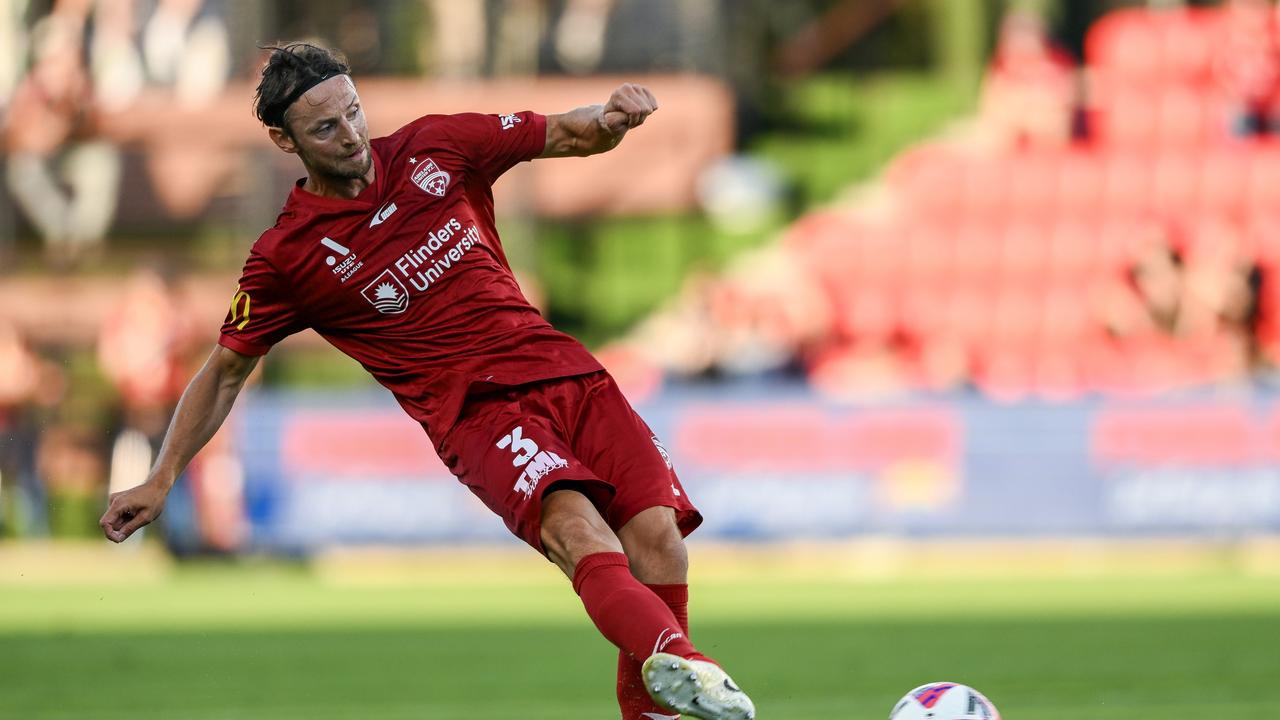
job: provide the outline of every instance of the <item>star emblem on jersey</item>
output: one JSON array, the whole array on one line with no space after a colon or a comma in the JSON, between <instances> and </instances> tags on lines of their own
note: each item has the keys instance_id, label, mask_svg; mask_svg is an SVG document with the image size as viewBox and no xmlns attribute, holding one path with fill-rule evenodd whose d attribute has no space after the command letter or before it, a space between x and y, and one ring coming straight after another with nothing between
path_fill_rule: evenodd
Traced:
<instances>
[{"instance_id":1,"label":"star emblem on jersey","mask_svg":"<svg viewBox=\"0 0 1280 720\"><path fill-rule=\"evenodd\" d=\"M401 314L407 309L408 301L408 295L407 290L401 281L388 269L366 286L360 293L382 314Z\"/></svg>"},{"instance_id":2,"label":"star emblem on jersey","mask_svg":"<svg viewBox=\"0 0 1280 720\"><path fill-rule=\"evenodd\" d=\"M416 163L411 177L412 181L422 190L438 197L443 197L447 191L451 178L450 174L441 169L430 157Z\"/></svg>"}]
</instances>

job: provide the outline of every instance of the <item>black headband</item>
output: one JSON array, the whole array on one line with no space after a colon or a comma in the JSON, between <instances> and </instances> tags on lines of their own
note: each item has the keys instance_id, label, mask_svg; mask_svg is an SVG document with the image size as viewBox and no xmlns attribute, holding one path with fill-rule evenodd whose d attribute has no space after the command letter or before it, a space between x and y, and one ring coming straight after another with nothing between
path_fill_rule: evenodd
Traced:
<instances>
[{"instance_id":1,"label":"black headband","mask_svg":"<svg viewBox=\"0 0 1280 720\"><path fill-rule=\"evenodd\" d=\"M264 114L264 118L269 126L283 128L285 123L284 116L289 107L308 91L317 85L339 75L346 74L341 72L333 72L325 74L316 74L300 83L291 93L281 100L271 105Z\"/></svg>"}]
</instances>

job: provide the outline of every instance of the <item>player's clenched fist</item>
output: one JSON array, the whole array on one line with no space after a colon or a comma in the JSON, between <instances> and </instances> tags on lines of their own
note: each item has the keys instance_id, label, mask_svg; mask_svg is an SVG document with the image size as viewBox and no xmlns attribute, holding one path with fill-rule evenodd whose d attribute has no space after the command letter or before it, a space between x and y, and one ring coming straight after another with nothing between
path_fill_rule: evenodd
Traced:
<instances>
[{"instance_id":1,"label":"player's clenched fist","mask_svg":"<svg viewBox=\"0 0 1280 720\"><path fill-rule=\"evenodd\" d=\"M623 133L627 130L641 125L648 116L658 109L658 104L653 94L644 86L628 83L624 83L614 91L603 109L602 120L609 132L615 136Z\"/></svg>"},{"instance_id":2,"label":"player's clenched fist","mask_svg":"<svg viewBox=\"0 0 1280 720\"><path fill-rule=\"evenodd\" d=\"M167 491L156 485L145 483L133 488L111 495L108 508L100 520L100 525L108 539L118 543L126 539L137 530L157 518L163 510Z\"/></svg>"}]
</instances>

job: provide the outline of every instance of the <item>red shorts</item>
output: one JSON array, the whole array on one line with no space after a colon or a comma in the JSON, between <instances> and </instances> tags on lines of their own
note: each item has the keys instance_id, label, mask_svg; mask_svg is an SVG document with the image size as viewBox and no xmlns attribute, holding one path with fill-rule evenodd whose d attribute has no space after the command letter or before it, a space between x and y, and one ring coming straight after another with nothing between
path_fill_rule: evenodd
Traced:
<instances>
[{"instance_id":1,"label":"red shorts","mask_svg":"<svg viewBox=\"0 0 1280 720\"><path fill-rule=\"evenodd\" d=\"M572 482L591 499L611 528L616 531L639 512L655 506L673 507L680 532L688 536L703 519L690 501L657 438L629 404L610 375L602 371L586 375L545 381L469 396L455 424L437 447L446 466L489 508L502 517L510 531L545 555L540 538L542 497L556 483Z\"/></svg>"}]
</instances>

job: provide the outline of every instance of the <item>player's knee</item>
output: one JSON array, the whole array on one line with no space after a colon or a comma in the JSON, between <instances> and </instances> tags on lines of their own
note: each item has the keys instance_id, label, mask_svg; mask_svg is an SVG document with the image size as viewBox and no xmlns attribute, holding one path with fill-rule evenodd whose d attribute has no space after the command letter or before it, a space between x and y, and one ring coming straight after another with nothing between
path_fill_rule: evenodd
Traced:
<instances>
[{"instance_id":1,"label":"player's knee","mask_svg":"<svg viewBox=\"0 0 1280 720\"><path fill-rule=\"evenodd\" d=\"M629 534L624 545L633 572L643 583L684 583L688 568L688 556L682 533L673 521L668 523L652 523L639 532Z\"/></svg>"},{"instance_id":2,"label":"player's knee","mask_svg":"<svg viewBox=\"0 0 1280 720\"><path fill-rule=\"evenodd\" d=\"M578 493L570 492L558 492L548 496L545 504L540 535L546 555L570 576L578 561L589 555L601 552L622 552L622 546L612 531L590 502Z\"/></svg>"}]
</instances>

